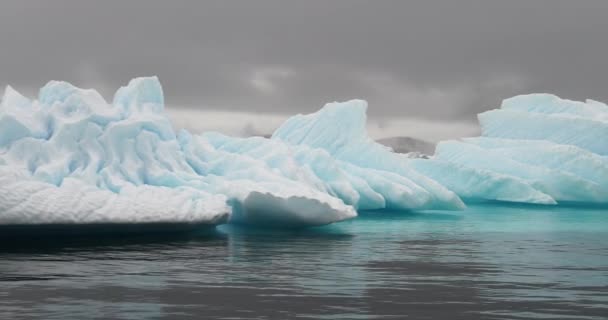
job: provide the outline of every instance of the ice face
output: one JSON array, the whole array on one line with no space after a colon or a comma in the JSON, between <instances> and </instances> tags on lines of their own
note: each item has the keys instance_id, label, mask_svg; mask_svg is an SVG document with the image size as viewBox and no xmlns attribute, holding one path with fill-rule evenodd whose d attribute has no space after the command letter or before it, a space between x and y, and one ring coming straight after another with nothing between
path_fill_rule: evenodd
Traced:
<instances>
[{"instance_id":1,"label":"ice face","mask_svg":"<svg viewBox=\"0 0 608 320\"><path fill-rule=\"evenodd\" d=\"M117 91L112 104L107 103L96 91L77 88L68 83L53 81L41 89L37 100L29 100L10 87L6 89L0 109L0 223L26 224L31 223L117 223L158 222L221 223L230 216L231 222L264 223L275 221L292 226L320 225L355 217L355 209L340 199L302 180L292 179L266 166L264 161L236 153L232 154L215 148L204 138L194 137L186 132L176 134L164 113L162 89L157 77L135 79ZM301 166L295 166L292 171L302 171Z\"/></svg>"},{"instance_id":2,"label":"ice face","mask_svg":"<svg viewBox=\"0 0 608 320\"><path fill-rule=\"evenodd\" d=\"M466 201L493 200L509 202L517 202L539 204L556 204L556 201L550 196L536 189L523 179L483 169L469 167L453 162L435 159L416 159L411 161L414 168L421 173L434 179L451 190L455 192Z\"/></svg>"},{"instance_id":3,"label":"ice face","mask_svg":"<svg viewBox=\"0 0 608 320\"><path fill-rule=\"evenodd\" d=\"M481 169L524 180L531 186L541 192L550 196L557 201L603 203L608 199L608 190L597 183L575 174L562 170L550 168L540 161L535 165L515 160L508 150L485 149L472 144L454 141L441 142L437 147L436 158L465 166L471 168ZM541 149L535 152L537 158L547 157L551 154L544 154Z\"/></svg>"},{"instance_id":4,"label":"ice face","mask_svg":"<svg viewBox=\"0 0 608 320\"><path fill-rule=\"evenodd\" d=\"M504 156L528 165L539 166L572 174L596 183L604 188L608 189L608 157L599 155L584 149L571 145L561 145L547 141L537 140L515 140L479 137L464 139L465 142L476 145L485 149L490 149ZM542 157L537 155L542 153Z\"/></svg>"}]
</instances>

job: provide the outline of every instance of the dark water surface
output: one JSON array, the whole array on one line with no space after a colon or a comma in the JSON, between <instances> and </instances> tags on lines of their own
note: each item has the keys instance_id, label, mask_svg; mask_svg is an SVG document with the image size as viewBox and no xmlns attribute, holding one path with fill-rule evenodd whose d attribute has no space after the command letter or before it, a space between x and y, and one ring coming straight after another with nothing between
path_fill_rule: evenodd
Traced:
<instances>
[{"instance_id":1,"label":"dark water surface","mask_svg":"<svg viewBox=\"0 0 608 320\"><path fill-rule=\"evenodd\" d=\"M0 239L0 319L38 318L43 319L214 319L536 319L608 319L608 209L555 208L477 205L464 212L388 213L364 213L360 218L326 227L303 230L276 231L224 226L217 230L184 235L159 234L154 236L118 237Z\"/></svg>"}]
</instances>

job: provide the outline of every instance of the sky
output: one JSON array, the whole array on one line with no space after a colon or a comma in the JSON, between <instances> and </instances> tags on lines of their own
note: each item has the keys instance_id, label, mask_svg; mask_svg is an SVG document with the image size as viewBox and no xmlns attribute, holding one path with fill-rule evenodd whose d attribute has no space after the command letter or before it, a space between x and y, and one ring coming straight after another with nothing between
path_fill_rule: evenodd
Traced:
<instances>
[{"instance_id":1,"label":"sky","mask_svg":"<svg viewBox=\"0 0 608 320\"><path fill-rule=\"evenodd\" d=\"M197 132L215 130L237 135L268 134L289 115L313 112L328 102L357 98L368 100L369 133L376 138L404 135L434 141L478 134L476 114L499 106L502 99L518 94L549 91L565 98L608 101L608 1L565 1L555 0L503 1L482 0L370 1L345 0L323 1L230 1L160 1L142 0L120 1L49 1L3 0L0 4L0 86L11 85L24 94L33 95L49 80L64 80L84 88L96 88L110 101L114 91L134 77L157 75L163 85L167 110L175 126Z\"/></svg>"}]
</instances>

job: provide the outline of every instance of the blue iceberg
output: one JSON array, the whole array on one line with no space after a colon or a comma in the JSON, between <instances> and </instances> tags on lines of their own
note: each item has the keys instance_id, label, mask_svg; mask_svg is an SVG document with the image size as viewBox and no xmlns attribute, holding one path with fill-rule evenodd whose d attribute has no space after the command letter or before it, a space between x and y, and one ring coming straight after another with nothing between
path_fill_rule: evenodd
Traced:
<instances>
[{"instance_id":1,"label":"blue iceberg","mask_svg":"<svg viewBox=\"0 0 608 320\"><path fill-rule=\"evenodd\" d=\"M337 102L326 104L322 109L315 113L307 115L297 115L289 119L273 133L272 139L296 146L302 146L324 150L339 162L339 166L346 172L362 176L372 188L385 197L391 199L387 208L433 209L456 210L464 208L464 204L456 194L434 180L416 171L411 165L411 159L405 155L396 153L371 139L367 134L366 123L367 102L360 100L352 100L347 102Z\"/></svg>"},{"instance_id":2,"label":"blue iceberg","mask_svg":"<svg viewBox=\"0 0 608 320\"><path fill-rule=\"evenodd\" d=\"M531 94L505 99L500 109L484 112L478 116L482 130L482 137L463 139L459 141L445 141L438 144L434 158L427 162L417 161L415 166L422 172L432 177L466 199L495 200L543 204L571 203L588 204L608 204L608 144L605 139L608 135L608 105L592 100L581 102L566 100L550 94ZM479 183L478 188L472 185ZM500 188L505 192L497 192Z\"/></svg>"},{"instance_id":3,"label":"blue iceberg","mask_svg":"<svg viewBox=\"0 0 608 320\"><path fill-rule=\"evenodd\" d=\"M227 222L287 226L309 226L322 225L355 217L360 210L417 210L424 209L461 210L465 201L493 200L542 204L608 202L608 145L605 140L608 128L608 106L595 101L579 102L563 100L551 95L520 96L505 100L501 109L479 114L483 137L441 142L431 160L396 153L371 139L366 132L367 102L360 100L329 103L316 113L291 117L268 139L260 137L236 138L213 132L195 135L183 130L176 132L165 114L163 92L157 77L136 78L116 92L111 104L94 90L78 88L66 82L52 81L42 88L36 100L30 100L9 86L5 91L0 108L0 225L43 224L164 223L218 224Z\"/></svg>"}]
</instances>

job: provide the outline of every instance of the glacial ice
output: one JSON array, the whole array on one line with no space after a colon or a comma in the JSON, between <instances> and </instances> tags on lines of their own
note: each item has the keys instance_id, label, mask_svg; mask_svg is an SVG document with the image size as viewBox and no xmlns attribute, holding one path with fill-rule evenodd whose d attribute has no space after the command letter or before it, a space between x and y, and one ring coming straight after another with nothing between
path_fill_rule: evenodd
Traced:
<instances>
[{"instance_id":1,"label":"glacial ice","mask_svg":"<svg viewBox=\"0 0 608 320\"><path fill-rule=\"evenodd\" d=\"M417 208L424 208L456 210L464 207L463 203L456 194L434 180L417 172L411 165L411 159L404 155L395 153L389 148L374 141L367 135L366 126L366 118L367 102L360 100L352 100L345 102L336 102L327 104L318 112L307 115L297 115L288 119L285 123L274 132L271 139L285 142L292 145L323 149L336 159L347 164L341 168L353 173L359 173L363 170L374 172L372 179L368 178L368 183L374 181L381 190L381 194L388 194L393 192L392 186L385 181L393 181L405 188L404 191L411 197L408 201L423 200L424 205Z\"/></svg>"},{"instance_id":2,"label":"glacial ice","mask_svg":"<svg viewBox=\"0 0 608 320\"><path fill-rule=\"evenodd\" d=\"M608 203L608 144L604 139L608 133L608 106L597 101L575 102L544 94L513 97L504 101L501 108L479 114L482 137L440 142L432 159L419 159L396 153L371 139L366 132L367 102L360 100L330 103L314 114L292 116L268 139L260 137L236 138L213 132L195 135L183 130L176 133L164 112L164 99L162 89L156 77L134 79L116 92L111 104L94 90L78 88L66 82L52 81L42 88L36 100L30 100L9 86L5 91L0 108L0 224L49 224L169 222L215 224L227 222L287 226L308 226L321 225L355 217L358 210L400 209L405 210L428 209L458 210L464 207L463 201L493 200L541 204L576 203Z\"/></svg>"},{"instance_id":3,"label":"glacial ice","mask_svg":"<svg viewBox=\"0 0 608 320\"><path fill-rule=\"evenodd\" d=\"M608 105L590 99L585 102L580 102L562 99L554 95L544 94L531 94L518 96L503 100L501 109L484 112L478 116L482 130L482 136L489 137L528 140L544 140L566 145L573 145L600 155L608 155L608 145L605 141L604 137L608 136Z\"/></svg>"},{"instance_id":4,"label":"glacial ice","mask_svg":"<svg viewBox=\"0 0 608 320\"><path fill-rule=\"evenodd\" d=\"M481 137L463 139L459 141L445 141L438 144L434 158L429 162L417 161L416 166L421 172L435 179L466 199L497 200L544 204L561 203L579 203L608 204L608 144L605 139L608 135L608 106L600 102L589 100L582 102L567 100L548 94L532 94L519 96L504 100L500 109L485 112L478 115L482 131ZM479 173L509 179L498 184L507 187L507 194L494 194L494 188L481 188L470 185L469 181L489 181L480 177Z\"/></svg>"},{"instance_id":5,"label":"glacial ice","mask_svg":"<svg viewBox=\"0 0 608 320\"><path fill-rule=\"evenodd\" d=\"M524 180L519 178L481 169L469 167L453 162L445 161L438 159L413 159L412 166L419 172L437 181L456 193L466 201L494 200L508 202L515 202L539 204L556 204L556 201L550 196L536 189Z\"/></svg>"},{"instance_id":6,"label":"glacial ice","mask_svg":"<svg viewBox=\"0 0 608 320\"><path fill-rule=\"evenodd\" d=\"M486 170L505 175L522 179L539 191L550 196L557 201L602 203L608 199L608 189L602 188L599 184L574 174L560 170L548 168L542 164L538 165L527 164L513 159L508 150L501 153L491 149L484 149L472 144L454 141L448 141L438 144L436 154L437 158L460 164L467 167ZM537 157L545 156L541 151L537 151Z\"/></svg>"},{"instance_id":7,"label":"glacial ice","mask_svg":"<svg viewBox=\"0 0 608 320\"><path fill-rule=\"evenodd\" d=\"M29 100L10 87L6 90L0 108L0 224L75 223L106 223L173 222L218 224L227 220L254 224L271 220L294 226L319 225L354 217L355 210L340 199L300 181L290 179L266 166L258 159L218 151L204 139L193 136L186 132L175 133L164 112L162 87L156 77L135 79L117 91L112 104L108 104L96 91L80 89L64 82L51 81L40 90L38 100ZM304 170L294 166L293 171Z\"/></svg>"},{"instance_id":8,"label":"glacial ice","mask_svg":"<svg viewBox=\"0 0 608 320\"><path fill-rule=\"evenodd\" d=\"M224 154L221 158L225 160L236 157L245 157L251 161L261 161L262 165L278 172L284 177L306 184L320 191L341 199L346 203L360 210L368 210L389 208L394 209L455 208L460 208L461 202L455 197L455 204L441 202L430 192L404 176L390 171L358 166L348 162L336 159L328 152L321 148L314 148L304 145L290 145L276 139L265 139L260 137L244 138L234 138L215 133L207 133L196 138L201 142L208 143ZM231 172L222 171L217 173L223 175L231 175ZM443 191L442 186L436 189Z\"/></svg>"},{"instance_id":9,"label":"glacial ice","mask_svg":"<svg viewBox=\"0 0 608 320\"><path fill-rule=\"evenodd\" d=\"M60 186L32 179L29 173L10 166L0 166L0 225L50 224L149 223L170 223L175 222L205 224L218 224L226 221L230 212L223 195L211 195L192 188L184 188L176 189L146 185L136 187L132 186L125 187L118 193L96 187L73 178L65 178Z\"/></svg>"}]
</instances>

